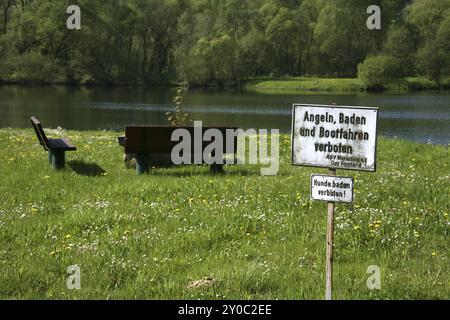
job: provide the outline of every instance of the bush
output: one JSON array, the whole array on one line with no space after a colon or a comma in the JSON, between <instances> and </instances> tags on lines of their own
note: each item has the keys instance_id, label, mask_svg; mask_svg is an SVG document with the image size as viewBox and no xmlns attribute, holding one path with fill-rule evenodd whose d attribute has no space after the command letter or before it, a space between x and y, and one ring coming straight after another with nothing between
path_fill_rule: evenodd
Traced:
<instances>
[{"instance_id":1,"label":"bush","mask_svg":"<svg viewBox=\"0 0 450 320\"><path fill-rule=\"evenodd\" d=\"M388 85L401 78L400 65L400 61L390 56L380 55L368 57L364 62L358 65L358 76L365 86L370 89L384 89Z\"/></svg>"},{"instance_id":2,"label":"bush","mask_svg":"<svg viewBox=\"0 0 450 320\"><path fill-rule=\"evenodd\" d=\"M44 83L56 83L65 81L64 68L59 65L56 60L52 59L37 52L32 51L11 59L11 64L14 71L11 80L19 82Z\"/></svg>"}]
</instances>

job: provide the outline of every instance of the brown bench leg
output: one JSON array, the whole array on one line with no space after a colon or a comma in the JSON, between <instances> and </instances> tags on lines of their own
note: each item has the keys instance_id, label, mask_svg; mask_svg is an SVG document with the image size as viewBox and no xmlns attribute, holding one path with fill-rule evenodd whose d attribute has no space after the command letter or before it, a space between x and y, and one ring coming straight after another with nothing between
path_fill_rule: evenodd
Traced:
<instances>
[{"instance_id":1,"label":"brown bench leg","mask_svg":"<svg viewBox=\"0 0 450 320\"><path fill-rule=\"evenodd\" d=\"M223 164L212 164L210 168L210 172L213 174L220 174L225 173L224 169L222 168L224 167Z\"/></svg>"},{"instance_id":2,"label":"brown bench leg","mask_svg":"<svg viewBox=\"0 0 450 320\"><path fill-rule=\"evenodd\" d=\"M136 173L139 175L141 175L149 172L149 162L148 155L146 154L137 154L136 157Z\"/></svg>"},{"instance_id":3,"label":"brown bench leg","mask_svg":"<svg viewBox=\"0 0 450 320\"><path fill-rule=\"evenodd\" d=\"M65 166L65 151L57 150L50 150L49 153L49 160L54 169L59 170L64 168Z\"/></svg>"}]
</instances>

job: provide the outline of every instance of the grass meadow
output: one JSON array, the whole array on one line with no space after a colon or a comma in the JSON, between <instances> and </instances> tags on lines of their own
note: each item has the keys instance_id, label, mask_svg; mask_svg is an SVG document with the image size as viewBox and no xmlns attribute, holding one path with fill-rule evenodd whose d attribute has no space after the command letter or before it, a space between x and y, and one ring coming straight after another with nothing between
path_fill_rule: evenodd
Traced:
<instances>
[{"instance_id":1,"label":"grass meadow","mask_svg":"<svg viewBox=\"0 0 450 320\"><path fill-rule=\"evenodd\" d=\"M365 92L367 89L361 80L357 78L326 78L304 77L291 77L289 78L272 79L270 78L257 78L250 81L246 86L247 90L260 93L273 94L296 94L300 93L304 94L321 92L322 93L350 93ZM429 80L423 77L410 77L399 81L386 85L386 91L400 93L416 91L436 91L450 88L450 78L444 79L439 86L435 81Z\"/></svg>"},{"instance_id":2,"label":"grass meadow","mask_svg":"<svg viewBox=\"0 0 450 320\"><path fill-rule=\"evenodd\" d=\"M188 166L169 168L153 168L149 175L139 176L123 165L123 149L117 145L117 133L107 131L63 132L79 149L67 155L67 168L60 172L53 171L43 150L31 129L0 129L0 298L5 299L323 299L325 286L326 203L309 200L310 177L311 173L327 173L325 169L295 167L290 164L290 136L280 136L281 162L279 176L261 178L258 166L229 166L225 175L212 176L206 166ZM450 156L447 147L417 144L399 140L380 138L378 149L378 171L374 173L349 172L338 170L338 174L355 177L356 201L350 205L338 204L336 209L334 295L335 299L450 299L449 231L450 191ZM366 285L367 267L376 264L381 268L381 290L369 290ZM81 272L81 290L67 290L67 266L79 265ZM188 288L190 282L206 278L214 279L213 285ZM62 134L49 129L49 136Z\"/></svg>"}]
</instances>

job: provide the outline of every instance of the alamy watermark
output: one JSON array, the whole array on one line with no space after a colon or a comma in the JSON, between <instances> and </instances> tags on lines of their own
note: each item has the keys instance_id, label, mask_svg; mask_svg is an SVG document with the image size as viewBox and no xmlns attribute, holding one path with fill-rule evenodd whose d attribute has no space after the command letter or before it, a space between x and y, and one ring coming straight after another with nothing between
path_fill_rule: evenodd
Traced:
<instances>
[{"instance_id":1,"label":"alamy watermark","mask_svg":"<svg viewBox=\"0 0 450 320\"><path fill-rule=\"evenodd\" d=\"M69 30L80 30L81 28L81 10L79 6L75 5L71 5L67 8L66 13L70 15L66 21L66 25Z\"/></svg>"},{"instance_id":2,"label":"alamy watermark","mask_svg":"<svg viewBox=\"0 0 450 320\"><path fill-rule=\"evenodd\" d=\"M377 5L372 5L367 8L367 14L371 14L367 20L367 28L370 30L380 30L381 28L381 8Z\"/></svg>"},{"instance_id":3,"label":"alamy watermark","mask_svg":"<svg viewBox=\"0 0 450 320\"><path fill-rule=\"evenodd\" d=\"M175 129L172 134L171 139L174 142L179 142L172 150L171 155L171 159L174 165L189 164L201 164L205 163L209 165L216 164L221 165L246 164L266 166L261 168L261 175L266 176L270 176L277 175L279 168L279 129L270 129L270 155L269 152L269 130L265 129L249 129L245 130L241 129L226 129L225 136L219 129L211 128L203 131L202 121L194 121L194 135L193 139L189 130L182 128ZM225 157L224 153L229 154L233 154L237 148L237 157ZM204 142L210 143L203 149ZM237 139L237 146L234 144ZM195 143L192 147L192 141ZM247 157L247 149L248 151L248 160Z\"/></svg>"},{"instance_id":4,"label":"alamy watermark","mask_svg":"<svg viewBox=\"0 0 450 320\"><path fill-rule=\"evenodd\" d=\"M80 290L81 288L81 271L79 266L77 265L72 265L67 268L67 274L69 275L66 282L67 289L72 290Z\"/></svg>"},{"instance_id":5,"label":"alamy watermark","mask_svg":"<svg viewBox=\"0 0 450 320\"><path fill-rule=\"evenodd\" d=\"M367 268L367 274L371 274L367 280L366 284L368 289L371 290L381 290L381 268L376 265L372 265Z\"/></svg>"}]
</instances>

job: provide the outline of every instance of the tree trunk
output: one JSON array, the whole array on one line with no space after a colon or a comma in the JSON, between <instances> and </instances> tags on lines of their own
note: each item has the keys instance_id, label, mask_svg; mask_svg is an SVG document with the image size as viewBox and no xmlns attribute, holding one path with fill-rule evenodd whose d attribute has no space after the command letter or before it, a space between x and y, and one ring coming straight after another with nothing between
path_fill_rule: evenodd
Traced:
<instances>
[{"instance_id":1,"label":"tree trunk","mask_svg":"<svg viewBox=\"0 0 450 320\"><path fill-rule=\"evenodd\" d=\"M142 73L142 82L145 82L146 78L147 68L147 61L148 57L147 48L147 41L145 35L143 38L143 48Z\"/></svg>"},{"instance_id":2,"label":"tree trunk","mask_svg":"<svg viewBox=\"0 0 450 320\"><path fill-rule=\"evenodd\" d=\"M7 10L5 7L4 11L4 15L3 28L3 33L6 34L7 32L7 25L8 21Z\"/></svg>"}]
</instances>

